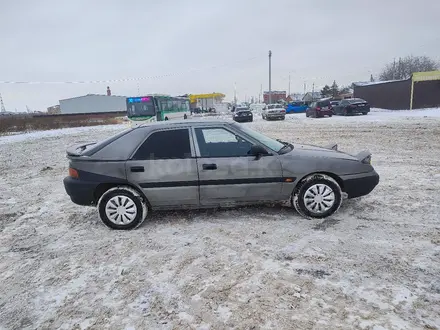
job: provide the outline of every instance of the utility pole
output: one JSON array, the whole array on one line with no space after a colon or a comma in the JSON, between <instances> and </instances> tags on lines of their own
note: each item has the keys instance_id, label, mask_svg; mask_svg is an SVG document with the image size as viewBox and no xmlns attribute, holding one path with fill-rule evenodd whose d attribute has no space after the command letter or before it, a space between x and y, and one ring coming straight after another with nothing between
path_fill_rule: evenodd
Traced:
<instances>
[{"instance_id":1,"label":"utility pole","mask_svg":"<svg viewBox=\"0 0 440 330\"><path fill-rule=\"evenodd\" d=\"M288 92L288 96L290 96L291 92L291 87L290 89L291 85L291 76L289 73L289 79Z\"/></svg>"},{"instance_id":2,"label":"utility pole","mask_svg":"<svg viewBox=\"0 0 440 330\"><path fill-rule=\"evenodd\" d=\"M260 87L259 99L259 103L261 103L261 97L263 93L263 84L261 84Z\"/></svg>"},{"instance_id":3,"label":"utility pole","mask_svg":"<svg viewBox=\"0 0 440 330\"><path fill-rule=\"evenodd\" d=\"M312 100L314 100L314 89L315 83L313 83L312 88Z\"/></svg>"},{"instance_id":4,"label":"utility pole","mask_svg":"<svg viewBox=\"0 0 440 330\"><path fill-rule=\"evenodd\" d=\"M306 82L304 82L304 96L306 93Z\"/></svg>"},{"instance_id":5,"label":"utility pole","mask_svg":"<svg viewBox=\"0 0 440 330\"><path fill-rule=\"evenodd\" d=\"M236 83L234 83L234 103L235 107L237 103L237 98L236 87Z\"/></svg>"},{"instance_id":6,"label":"utility pole","mask_svg":"<svg viewBox=\"0 0 440 330\"><path fill-rule=\"evenodd\" d=\"M0 92L0 100L1 112L4 112L2 113L6 112L6 111L3 100Z\"/></svg>"},{"instance_id":7,"label":"utility pole","mask_svg":"<svg viewBox=\"0 0 440 330\"><path fill-rule=\"evenodd\" d=\"M271 61L272 53L269 49L269 97L268 95L269 99L269 104L273 103L272 102L272 97L271 93L272 95L271 88Z\"/></svg>"}]
</instances>

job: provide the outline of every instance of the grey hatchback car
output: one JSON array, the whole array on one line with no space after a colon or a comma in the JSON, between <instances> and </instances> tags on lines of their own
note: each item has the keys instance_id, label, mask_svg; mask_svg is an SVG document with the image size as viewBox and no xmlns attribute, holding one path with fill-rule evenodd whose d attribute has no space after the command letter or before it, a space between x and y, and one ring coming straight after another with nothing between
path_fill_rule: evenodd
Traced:
<instances>
[{"instance_id":1,"label":"grey hatchback car","mask_svg":"<svg viewBox=\"0 0 440 330\"><path fill-rule=\"evenodd\" d=\"M187 120L179 122L175 121L159 122L125 130L101 142L84 144L69 148L66 153L69 160L69 175L64 180L65 190L75 204L97 206L100 218L104 224L113 229L133 229L140 225L151 210L213 208L280 201L288 201L305 218L324 218L339 210L343 197L353 198L369 194L379 182L379 176L371 165L371 154L366 150L354 156L338 151L336 145L322 147L294 144L270 138L246 126L230 121Z\"/></svg>"}]
</instances>

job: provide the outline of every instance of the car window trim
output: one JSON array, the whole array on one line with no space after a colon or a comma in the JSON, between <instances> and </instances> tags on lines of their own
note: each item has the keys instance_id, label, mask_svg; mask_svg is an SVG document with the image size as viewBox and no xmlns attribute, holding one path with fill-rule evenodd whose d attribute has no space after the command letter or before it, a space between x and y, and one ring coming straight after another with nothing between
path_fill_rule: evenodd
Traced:
<instances>
[{"instance_id":1,"label":"car window trim","mask_svg":"<svg viewBox=\"0 0 440 330\"><path fill-rule=\"evenodd\" d=\"M151 159L139 160L133 159L134 155L136 154L138 150L152 134L159 132L165 131L178 130L184 129L188 130L190 146L191 153L191 157L182 159L192 159L196 158L195 155L194 143L191 143L192 139L192 135L189 126L183 126L181 127L160 128L152 130L151 130L142 141L135 149L130 156L129 155L128 161L147 161ZM173 159L175 158L168 158L164 159L159 159L162 160L166 160Z\"/></svg>"}]
</instances>

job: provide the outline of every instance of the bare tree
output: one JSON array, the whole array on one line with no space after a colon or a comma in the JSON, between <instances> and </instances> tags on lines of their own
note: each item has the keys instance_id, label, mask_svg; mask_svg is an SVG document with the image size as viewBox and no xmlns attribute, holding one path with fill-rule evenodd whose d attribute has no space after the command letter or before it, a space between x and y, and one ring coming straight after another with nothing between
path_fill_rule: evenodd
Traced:
<instances>
[{"instance_id":1,"label":"bare tree","mask_svg":"<svg viewBox=\"0 0 440 330\"><path fill-rule=\"evenodd\" d=\"M432 59L426 56L408 56L403 58L399 58L398 63L394 61L386 65L380 74L378 78L382 81L387 80L402 79L406 79L410 78L411 74L415 72L419 72L434 71L439 68L439 63Z\"/></svg>"}]
</instances>

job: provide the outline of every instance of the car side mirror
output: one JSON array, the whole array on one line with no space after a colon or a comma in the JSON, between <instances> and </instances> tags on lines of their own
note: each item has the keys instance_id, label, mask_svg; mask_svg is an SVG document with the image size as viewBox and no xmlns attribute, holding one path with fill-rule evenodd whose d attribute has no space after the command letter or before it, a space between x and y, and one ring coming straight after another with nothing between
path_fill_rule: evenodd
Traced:
<instances>
[{"instance_id":1,"label":"car side mirror","mask_svg":"<svg viewBox=\"0 0 440 330\"><path fill-rule=\"evenodd\" d=\"M268 155L268 153L265 148L260 145L252 145L251 149L250 149L249 153L251 156L255 156L255 160L259 160L263 155Z\"/></svg>"}]
</instances>

